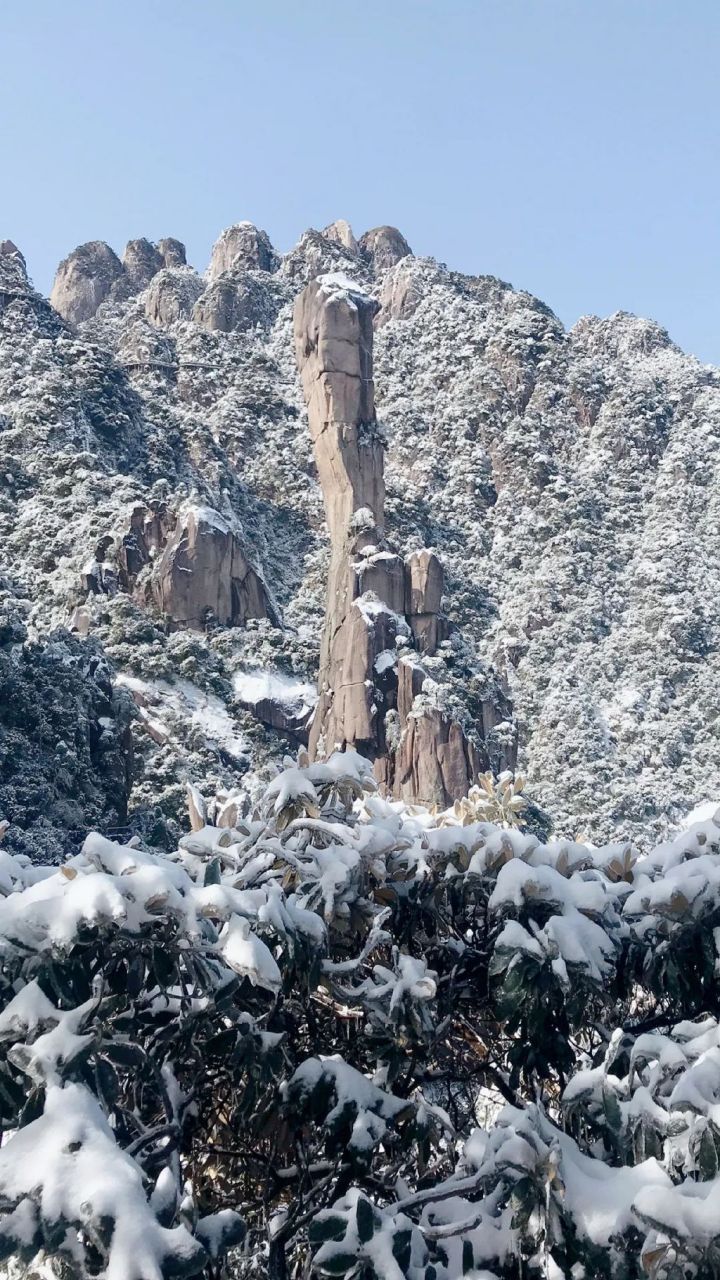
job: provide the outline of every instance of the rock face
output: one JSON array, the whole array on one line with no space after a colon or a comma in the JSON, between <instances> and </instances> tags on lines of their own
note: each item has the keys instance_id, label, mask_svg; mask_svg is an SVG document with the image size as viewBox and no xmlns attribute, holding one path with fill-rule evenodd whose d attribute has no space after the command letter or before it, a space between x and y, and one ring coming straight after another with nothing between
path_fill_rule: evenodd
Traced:
<instances>
[{"instance_id":1,"label":"rock face","mask_svg":"<svg viewBox=\"0 0 720 1280\"><path fill-rule=\"evenodd\" d=\"M408 661L402 655L415 641L420 652L432 654L447 631L440 613L443 588L442 566L436 554L425 549L404 560L385 545L383 451L375 419L372 348L373 320L378 305L356 285L335 273L311 281L296 301L294 316L295 346L331 542L331 562L320 660L319 701L310 731L310 751L313 759L347 744L372 755L379 780L395 795L444 804L466 794L483 762L477 748L468 742L461 727L433 706L420 707L415 700L422 691L425 674L417 659Z\"/></svg>"},{"instance_id":2,"label":"rock face","mask_svg":"<svg viewBox=\"0 0 720 1280\"><path fill-rule=\"evenodd\" d=\"M380 310L376 322L376 328L380 328L392 320L403 320L411 317L422 299L422 286L416 260L411 257L406 257L385 273L380 293Z\"/></svg>"},{"instance_id":3,"label":"rock face","mask_svg":"<svg viewBox=\"0 0 720 1280\"><path fill-rule=\"evenodd\" d=\"M9 240L2 240L0 244L0 308L16 297L27 293L29 289L24 256L13 242Z\"/></svg>"},{"instance_id":4,"label":"rock face","mask_svg":"<svg viewBox=\"0 0 720 1280\"><path fill-rule=\"evenodd\" d=\"M192 270L184 266L168 266L157 273L152 280L145 296L145 314L151 323L159 327L167 327L182 319L188 319L192 314L195 304L203 291L203 284L199 276Z\"/></svg>"},{"instance_id":5,"label":"rock face","mask_svg":"<svg viewBox=\"0 0 720 1280\"><path fill-rule=\"evenodd\" d=\"M204 631L209 625L241 626L251 619L267 619L280 626L279 615L261 575L248 559L241 536L214 508L189 506L177 514L163 501L152 500L148 504L138 503L131 511L125 533L118 535L105 534L95 546L94 553L82 571L80 585L85 598L116 595L118 591L130 594L140 603L152 602L176 625Z\"/></svg>"},{"instance_id":6,"label":"rock face","mask_svg":"<svg viewBox=\"0 0 720 1280\"><path fill-rule=\"evenodd\" d=\"M428 549L423 549L410 555L406 563L405 598L405 610L418 650L422 653L434 653L442 641L447 638L447 623L441 612L444 580L442 566L436 554Z\"/></svg>"},{"instance_id":7,"label":"rock face","mask_svg":"<svg viewBox=\"0 0 720 1280\"><path fill-rule=\"evenodd\" d=\"M225 333L250 329L265 318L267 307L265 291L260 283L250 275L224 276L214 281L198 300L193 311L193 320L204 329Z\"/></svg>"},{"instance_id":8,"label":"rock face","mask_svg":"<svg viewBox=\"0 0 720 1280\"><path fill-rule=\"evenodd\" d=\"M262 578L247 560L237 535L216 511L202 508L189 510L177 524L153 569L151 580L152 595L158 607L177 624L203 630L209 621L232 626L241 625L250 618L269 618L277 624L278 620Z\"/></svg>"},{"instance_id":9,"label":"rock face","mask_svg":"<svg viewBox=\"0 0 720 1280\"><path fill-rule=\"evenodd\" d=\"M114 283L123 277L124 268L117 256L105 242L93 241L80 246L61 262L56 275L50 297L51 304L65 320L72 324L77 324L94 316L101 304L109 297Z\"/></svg>"},{"instance_id":10,"label":"rock face","mask_svg":"<svg viewBox=\"0 0 720 1280\"><path fill-rule=\"evenodd\" d=\"M356 254L359 252L358 245L350 225L345 219L338 219L323 230L322 234L326 239L338 244L351 253Z\"/></svg>"},{"instance_id":11,"label":"rock face","mask_svg":"<svg viewBox=\"0 0 720 1280\"><path fill-rule=\"evenodd\" d=\"M249 222L241 222L224 230L213 247L208 274L210 281L216 280L220 275L239 269L257 269L270 272L277 269L278 261L267 234Z\"/></svg>"},{"instance_id":12,"label":"rock face","mask_svg":"<svg viewBox=\"0 0 720 1280\"><path fill-rule=\"evenodd\" d=\"M107 299L121 301L131 297L146 288L164 267L185 264L185 248L179 241L172 239L161 240L157 246L144 238L128 241L122 262L105 242L95 241L79 246L58 267L50 298L53 307L68 322L75 325L92 318Z\"/></svg>"},{"instance_id":13,"label":"rock face","mask_svg":"<svg viewBox=\"0 0 720 1280\"><path fill-rule=\"evenodd\" d=\"M186 249L184 244L175 238L169 237L164 238L157 242L157 249L162 259L163 266L170 268L182 266L186 266Z\"/></svg>"},{"instance_id":14,"label":"rock face","mask_svg":"<svg viewBox=\"0 0 720 1280\"><path fill-rule=\"evenodd\" d=\"M163 256L155 245L145 238L128 241L123 256L123 265L128 285L133 292L137 292L146 287L152 278L166 265Z\"/></svg>"},{"instance_id":15,"label":"rock face","mask_svg":"<svg viewBox=\"0 0 720 1280\"><path fill-rule=\"evenodd\" d=\"M394 266L402 259L413 254L409 245L397 228L389 226L381 226L365 232L360 239L358 246L361 255L372 264L374 271L379 272L384 271Z\"/></svg>"}]
</instances>

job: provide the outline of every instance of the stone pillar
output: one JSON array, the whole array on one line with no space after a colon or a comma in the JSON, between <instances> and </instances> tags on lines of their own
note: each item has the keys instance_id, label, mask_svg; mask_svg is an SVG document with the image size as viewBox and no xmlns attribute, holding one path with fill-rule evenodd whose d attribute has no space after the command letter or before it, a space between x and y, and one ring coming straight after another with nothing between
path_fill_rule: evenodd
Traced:
<instances>
[{"instance_id":1,"label":"stone pillar","mask_svg":"<svg viewBox=\"0 0 720 1280\"><path fill-rule=\"evenodd\" d=\"M434 552L423 549L404 561L385 544L383 450L375 419L372 352L373 320L378 304L353 282L337 275L326 275L312 281L296 299L294 318L295 345L331 542L331 560L320 661L319 700L309 737L311 759L324 756L339 747L354 746L374 760L376 776L386 790L396 795L443 805L466 794L483 762L458 725L433 708L412 709L426 676L417 653L432 654L446 634L447 624L440 611L443 586L442 566Z\"/></svg>"}]
</instances>

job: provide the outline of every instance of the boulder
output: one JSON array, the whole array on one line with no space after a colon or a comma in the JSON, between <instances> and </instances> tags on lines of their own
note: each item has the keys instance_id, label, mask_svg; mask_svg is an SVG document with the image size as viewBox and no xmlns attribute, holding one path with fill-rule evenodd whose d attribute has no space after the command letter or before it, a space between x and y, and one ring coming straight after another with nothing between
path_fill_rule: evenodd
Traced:
<instances>
[{"instance_id":1,"label":"boulder","mask_svg":"<svg viewBox=\"0 0 720 1280\"><path fill-rule=\"evenodd\" d=\"M374 272L386 271L394 266L402 259L412 254L410 247L398 229L390 226L381 226L368 231L362 235L358 243L360 253L371 265Z\"/></svg>"},{"instance_id":2,"label":"boulder","mask_svg":"<svg viewBox=\"0 0 720 1280\"><path fill-rule=\"evenodd\" d=\"M278 260L266 232L259 229L249 222L241 222L224 230L213 247L208 274L209 279L213 281L223 274L237 270L256 269L271 272L277 270Z\"/></svg>"},{"instance_id":3,"label":"boulder","mask_svg":"<svg viewBox=\"0 0 720 1280\"><path fill-rule=\"evenodd\" d=\"M156 605L176 623L201 630L211 621L230 626L241 625L250 618L268 618L278 626L279 620L262 577L248 560L238 535L219 513L209 508L189 508L179 520L154 566L151 581L151 589Z\"/></svg>"},{"instance_id":4,"label":"boulder","mask_svg":"<svg viewBox=\"0 0 720 1280\"><path fill-rule=\"evenodd\" d=\"M61 262L55 277L49 301L57 312L69 323L78 324L94 316L102 303L109 297L115 283L124 276L124 268L117 256L105 242L93 241L80 246Z\"/></svg>"}]
</instances>

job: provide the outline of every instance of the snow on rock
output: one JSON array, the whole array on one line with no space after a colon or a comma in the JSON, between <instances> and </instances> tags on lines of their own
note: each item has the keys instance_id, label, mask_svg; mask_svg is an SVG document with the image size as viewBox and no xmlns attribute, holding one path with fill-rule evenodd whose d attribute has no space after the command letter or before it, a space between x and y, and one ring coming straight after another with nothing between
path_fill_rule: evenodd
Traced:
<instances>
[{"instance_id":1,"label":"snow on rock","mask_svg":"<svg viewBox=\"0 0 720 1280\"><path fill-rule=\"evenodd\" d=\"M33 624L43 632L76 619L131 676L162 675L186 659L146 601L127 600L108 574L108 592L83 596L81 568L91 560L118 568L115 542L127 510L150 499L238 513L247 536L246 559L278 599L275 620L246 611L242 637L226 640L222 620L198 632L194 662L225 680L229 700L235 643L245 669L283 665L314 678L328 558L319 492L294 367L291 310L294 296L312 277L339 275L350 298L363 291L383 302L374 344L374 394L385 443L386 531L403 557L432 546L443 564L451 633L438 652L434 678L466 734L474 735L496 773L516 750L531 799L545 808L563 836L586 834L599 844L623 834L651 843L675 828L685 813L720 790L713 717L720 687L717 476L720 454L720 377L675 347L659 325L625 314L584 318L568 332L538 299L489 275L472 277L410 255L406 241L393 228L377 228L355 241L346 227L308 232L281 262L258 230L242 222L221 241L217 281L253 280L253 321L244 328L207 329L192 313L202 287L176 242L136 242L129 272L112 249L93 241L65 259L56 300L75 327L72 332L29 285L15 246L0 256L0 467L6 486L0 520L2 557L28 595ZM143 803L170 802L168 774L187 768L184 746L138 735L137 751L150 767L137 789ZM278 751L272 729L255 747L262 759ZM149 330L161 333L166 355L159 361ZM229 783L206 754L204 765L220 785ZM94 552L110 536L109 561ZM140 292L134 292L160 260L164 263ZM129 350L146 354L129 364Z\"/></svg>"}]
</instances>

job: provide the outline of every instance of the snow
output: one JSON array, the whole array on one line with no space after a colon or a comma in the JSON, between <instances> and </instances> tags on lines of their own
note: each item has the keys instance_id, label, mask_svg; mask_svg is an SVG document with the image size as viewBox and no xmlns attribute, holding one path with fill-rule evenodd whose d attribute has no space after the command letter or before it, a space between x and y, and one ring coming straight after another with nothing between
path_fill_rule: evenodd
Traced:
<instances>
[{"instance_id":1,"label":"snow","mask_svg":"<svg viewBox=\"0 0 720 1280\"><path fill-rule=\"evenodd\" d=\"M287 955L307 959L321 979L310 998L358 1028L363 1068L321 1051L291 1066L280 1087L280 1100L299 1124L319 1123L332 1145L339 1132L359 1163L393 1150L400 1130L432 1132L436 1150L450 1155L457 1139L447 1115L425 1083L398 1097L389 1065L369 1047L413 1033L420 1045L432 1043L444 1014L449 969L435 971L411 938L394 947L388 929L392 910L374 893L441 891L449 877L458 896L482 894L491 982L503 982L520 959L557 983L550 999L580 980L590 1002L612 982L619 940L631 945L675 916L667 910L680 886L694 886L712 913L720 899L720 828L705 817L640 857L630 844L543 843L535 836L480 821L463 826L454 811L438 813L377 794L370 763L349 750L310 765L304 752L286 765L236 827L202 826L171 855L89 834L80 852L46 875L7 853L1 864L8 891L0 900L0 958L4 969L20 959L29 973L0 1010L0 1039L9 1065L46 1093L45 1111L0 1147L0 1196L8 1197L14 1239L35 1237L38 1203L80 1228L89 1204L94 1215L106 1209L111 1182L118 1187L111 1275L128 1263L130 1219L142 1229L156 1208L173 1205L182 1191L169 1178L145 1185L138 1164L115 1146L115 1135L77 1075L104 1022L97 994L76 1008L59 1007L35 979L39 961L61 963L91 927L100 931L102 946L167 936L214 971L220 989L235 974L251 983L267 1011L277 1008ZM420 1250L436 1240L449 1250L445 1279L462 1272L463 1243L471 1242L476 1265L508 1271L516 1259L513 1194L521 1177L543 1188L545 1203L567 1216L577 1239L607 1251L610 1266L633 1232L672 1231L702 1244L713 1231L717 1192L699 1180L698 1142L720 1126L720 1026L713 1016L636 1036L618 1026L601 1050L582 1055L561 1097L499 1111L495 1094L479 1091L468 1114L484 1114L484 1129L469 1134L454 1169L442 1156L443 1182L387 1190L364 1257L382 1258L400 1223L407 1222ZM132 1280L160 1280L162 1251L196 1250L188 1232L166 1236L155 1218L128 1273ZM144 1014L206 1014L211 1003L178 983L164 990L154 985L141 997ZM244 1232L237 1217L227 1216L198 1225L197 1236L211 1252L221 1250L224 1233ZM263 1052L279 1049L283 1033L241 1014ZM580 1142L578 1130L614 1131L622 1161L602 1159L602 1139ZM348 1216L345 1239L359 1243L354 1191L332 1210ZM162 1068L173 1113L186 1103L168 1060ZM472 942L472 930L452 939L459 960ZM679 918L684 928L697 900L690 897ZM80 1201L77 1179L96 1179ZM662 1157L644 1158L645 1135ZM43 1172L28 1173L30 1149ZM217 801L195 806L212 817ZM217 867L216 881L205 884L209 864ZM353 938L349 921L363 919Z\"/></svg>"},{"instance_id":2,"label":"snow","mask_svg":"<svg viewBox=\"0 0 720 1280\"><path fill-rule=\"evenodd\" d=\"M393 650L387 649L379 653L375 661L374 668L379 675L395 666L398 660L397 653Z\"/></svg>"},{"instance_id":3,"label":"snow","mask_svg":"<svg viewBox=\"0 0 720 1280\"><path fill-rule=\"evenodd\" d=\"M686 831L698 823L705 823L716 819L720 825L720 801L715 800L703 802L697 805L686 814L680 826L680 830Z\"/></svg>"},{"instance_id":4,"label":"snow","mask_svg":"<svg viewBox=\"0 0 720 1280\"><path fill-rule=\"evenodd\" d=\"M95 1098L82 1084L48 1085L43 1115L15 1133L0 1150L0 1194L20 1201L28 1218L24 1234L37 1227L38 1211L50 1226L75 1225L77 1230L87 1221L107 1219L114 1224L104 1276L109 1280L162 1280L164 1259L171 1253L188 1262L196 1257L200 1248L183 1225L168 1230L160 1225L145 1198L141 1171L132 1158L118 1148L111 1129Z\"/></svg>"},{"instance_id":5,"label":"snow","mask_svg":"<svg viewBox=\"0 0 720 1280\"><path fill-rule=\"evenodd\" d=\"M284 770L269 786L266 790L266 799L274 801L274 811L277 815L292 801L299 800L304 802L304 807L310 812L315 812L316 816L319 811L317 807L318 796L312 782L303 770L290 768Z\"/></svg>"},{"instance_id":6,"label":"snow","mask_svg":"<svg viewBox=\"0 0 720 1280\"><path fill-rule=\"evenodd\" d=\"M249 921L233 914L224 926L219 939L219 947L228 965L241 976L249 979L253 986L260 986L274 993L279 992L281 985L281 974L276 962L266 944L250 931Z\"/></svg>"},{"instance_id":7,"label":"snow","mask_svg":"<svg viewBox=\"0 0 720 1280\"><path fill-rule=\"evenodd\" d=\"M201 731L210 745L217 745L239 760L245 759L249 751L249 741L237 728L224 702L216 695L205 692L189 680L177 678L171 683L164 680L144 681L121 672L116 676L116 683L139 695L148 705L139 704L139 716L161 735L172 741L178 741L182 734L182 726L188 723Z\"/></svg>"},{"instance_id":8,"label":"snow","mask_svg":"<svg viewBox=\"0 0 720 1280\"><path fill-rule=\"evenodd\" d=\"M327 272L318 276L318 280L324 293L332 297L342 297L352 306L354 298L369 299L369 295L358 282L342 272Z\"/></svg>"},{"instance_id":9,"label":"snow","mask_svg":"<svg viewBox=\"0 0 720 1280\"><path fill-rule=\"evenodd\" d=\"M303 679L290 676L282 672L266 670L238 671L233 675L233 687L238 697L242 702L252 705L267 699L281 703L294 709L311 710L317 702L317 691L315 685Z\"/></svg>"}]
</instances>

